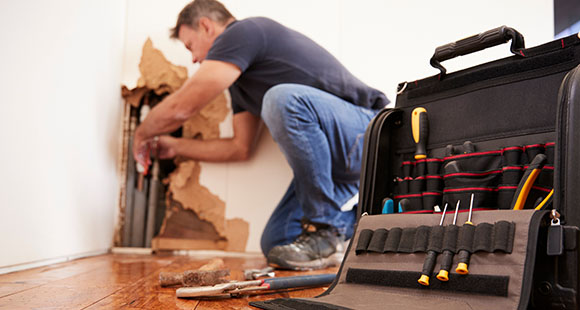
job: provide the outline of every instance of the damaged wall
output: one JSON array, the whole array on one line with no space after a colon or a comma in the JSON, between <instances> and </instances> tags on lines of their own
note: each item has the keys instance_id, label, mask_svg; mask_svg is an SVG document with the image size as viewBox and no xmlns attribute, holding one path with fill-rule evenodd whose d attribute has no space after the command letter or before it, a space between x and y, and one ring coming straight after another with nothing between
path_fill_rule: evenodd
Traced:
<instances>
[{"instance_id":1,"label":"damaged wall","mask_svg":"<svg viewBox=\"0 0 580 310\"><path fill-rule=\"evenodd\" d=\"M159 160L154 158L150 175L136 174L135 164L131 157L132 138L137 119L143 120L146 112L164 97L178 90L187 79L187 68L174 65L167 60L161 51L155 48L151 40L147 39L143 46L139 66L140 76L136 86L132 91L123 85L122 92L126 102L124 107L132 112L125 111L125 118L120 173L127 182L122 184L119 203L120 219L115 236L116 246L151 247L155 250L175 250L212 249L244 252L247 244L249 223L239 218L225 219L225 203L199 182L202 169L200 162L181 157L170 160ZM198 113L185 122L180 130L170 134L187 139L196 139L204 140L220 138L219 126L229 113L227 93L223 93L215 98ZM157 212L165 201L164 218L159 217ZM155 227L162 219L162 224L158 232ZM168 163L175 168L165 169ZM131 125L127 126L127 119L131 119Z\"/></svg>"}]
</instances>

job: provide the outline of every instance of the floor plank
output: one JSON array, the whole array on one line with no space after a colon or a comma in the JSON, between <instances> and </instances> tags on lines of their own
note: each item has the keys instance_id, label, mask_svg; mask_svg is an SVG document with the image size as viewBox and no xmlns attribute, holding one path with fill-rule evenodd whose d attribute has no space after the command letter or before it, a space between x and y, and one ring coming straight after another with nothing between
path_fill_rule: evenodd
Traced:
<instances>
[{"instance_id":1,"label":"floor plank","mask_svg":"<svg viewBox=\"0 0 580 310\"><path fill-rule=\"evenodd\" d=\"M161 288L158 282L159 273L163 271L181 272L198 268L209 261L207 257L151 255L108 254L30 270L0 275L0 309L173 309L254 309L247 304L251 301L264 300L285 297L314 297L324 292L326 288L312 288L232 298L196 299L180 299L175 296L175 288ZM224 262L231 271L231 280L243 280L243 270L262 268L267 265L263 257L223 257ZM338 267L325 270L305 272L277 271L277 277L338 272Z\"/></svg>"},{"instance_id":2,"label":"floor plank","mask_svg":"<svg viewBox=\"0 0 580 310\"><path fill-rule=\"evenodd\" d=\"M81 274L99 267L106 264L113 258L106 256L97 256L93 257L80 259L65 263L36 268L23 271L0 275L0 298L20 292L49 283L55 281Z\"/></svg>"}]
</instances>

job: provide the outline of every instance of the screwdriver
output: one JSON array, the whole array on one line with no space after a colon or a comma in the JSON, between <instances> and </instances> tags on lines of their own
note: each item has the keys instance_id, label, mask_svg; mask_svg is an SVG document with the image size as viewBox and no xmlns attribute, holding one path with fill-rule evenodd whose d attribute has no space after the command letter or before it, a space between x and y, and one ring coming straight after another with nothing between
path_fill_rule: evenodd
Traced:
<instances>
[{"instance_id":1,"label":"screwdriver","mask_svg":"<svg viewBox=\"0 0 580 310\"><path fill-rule=\"evenodd\" d=\"M429 280L435 264L437 256L437 252L433 251L435 250L431 250L427 252L427 256L426 256L420 278L418 281L421 285L428 286L429 286ZM441 218L439 227L440 226L442 226L444 221L445 216L448 204L446 202Z\"/></svg>"},{"instance_id":2,"label":"screwdriver","mask_svg":"<svg viewBox=\"0 0 580 310\"><path fill-rule=\"evenodd\" d=\"M414 139L416 146L416 151L414 157L416 160L423 159L427 158L427 153L426 149L429 132L429 127L427 113L426 109L422 107L413 109L411 118L413 139Z\"/></svg>"},{"instance_id":3,"label":"screwdriver","mask_svg":"<svg viewBox=\"0 0 580 310\"><path fill-rule=\"evenodd\" d=\"M441 281L448 281L449 279L449 271L451 267L453 260L454 253L452 251L448 250L444 250L443 252L443 256L440 270L436 278ZM456 225L457 216L460 204L460 201L457 201L453 222L453 225Z\"/></svg>"},{"instance_id":4,"label":"screwdriver","mask_svg":"<svg viewBox=\"0 0 580 310\"><path fill-rule=\"evenodd\" d=\"M470 259L470 252L466 250L460 250L458 254L459 261L458 265L456 269L456 272L460 274L465 275L469 273L468 267ZM471 222L472 217L472 213L474 197L474 195L472 192L468 218L464 225L469 225L473 226L474 225L472 221Z\"/></svg>"}]
</instances>

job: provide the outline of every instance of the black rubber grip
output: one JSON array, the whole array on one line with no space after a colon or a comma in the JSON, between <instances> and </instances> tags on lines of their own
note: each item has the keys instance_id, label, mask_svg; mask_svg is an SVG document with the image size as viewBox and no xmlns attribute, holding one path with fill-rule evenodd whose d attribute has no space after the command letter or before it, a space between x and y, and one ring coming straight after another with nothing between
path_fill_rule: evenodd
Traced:
<instances>
[{"instance_id":1,"label":"black rubber grip","mask_svg":"<svg viewBox=\"0 0 580 310\"><path fill-rule=\"evenodd\" d=\"M419 140L416 144L416 151L415 155L422 155L426 156L427 152L427 143L429 132L429 127L428 116L426 112L423 112L419 114ZM420 159L418 158L416 157L416 159Z\"/></svg>"},{"instance_id":2,"label":"black rubber grip","mask_svg":"<svg viewBox=\"0 0 580 310\"><path fill-rule=\"evenodd\" d=\"M454 253L448 250L444 250L442 256L441 266L440 268L441 270L450 271L453 261Z\"/></svg>"},{"instance_id":3,"label":"black rubber grip","mask_svg":"<svg viewBox=\"0 0 580 310\"><path fill-rule=\"evenodd\" d=\"M424 262L421 274L427 276L431 276L432 273L434 268L437 256L437 253L434 251L428 251Z\"/></svg>"},{"instance_id":4,"label":"black rubber grip","mask_svg":"<svg viewBox=\"0 0 580 310\"><path fill-rule=\"evenodd\" d=\"M455 42L449 43L445 45L437 47L430 61L432 66L440 70L442 75L445 75L446 69L439 63L459 56L465 55L491 47L505 43L511 39L512 43L510 49L512 53L517 54L526 47L523 36L520 33L514 29L504 25L491 30L480 33Z\"/></svg>"},{"instance_id":5,"label":"black rubber grip","mask_svg":"<svg viewBox=\"0 0 580 310\"><path fill-rule=\"evenodd\" d=\"M469 265L470 258L471 254L466 250L460 250L458 253L458 263L464 263L468 265Z\"/></svg>"}]
</instances>

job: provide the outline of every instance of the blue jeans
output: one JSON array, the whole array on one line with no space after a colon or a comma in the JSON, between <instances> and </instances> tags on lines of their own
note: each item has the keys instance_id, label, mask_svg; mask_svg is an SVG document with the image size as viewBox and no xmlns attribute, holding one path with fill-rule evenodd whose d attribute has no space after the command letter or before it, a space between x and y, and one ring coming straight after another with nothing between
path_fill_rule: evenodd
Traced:
<instances>
[{"instance_id":1,"label":"blue jeans","mask_svg":"<svg viewBox=\"0 0 580 310\"><path fill-rule=\"evenodd\" d=\"M275 246L292 243L302 231L301 220L305 218L312 222L331 225L348 238L352 237L356 208L345 213L340 210L341 206L358 192L364 134L368 124L378 111L357 106L331 94L312 87L296 84L280 84L269 89L264 96L261 117L286 158L295 176L286 193L274 211L265 227L261 240L261 248L265 255Z\"/></svg>"}]
</instances>

